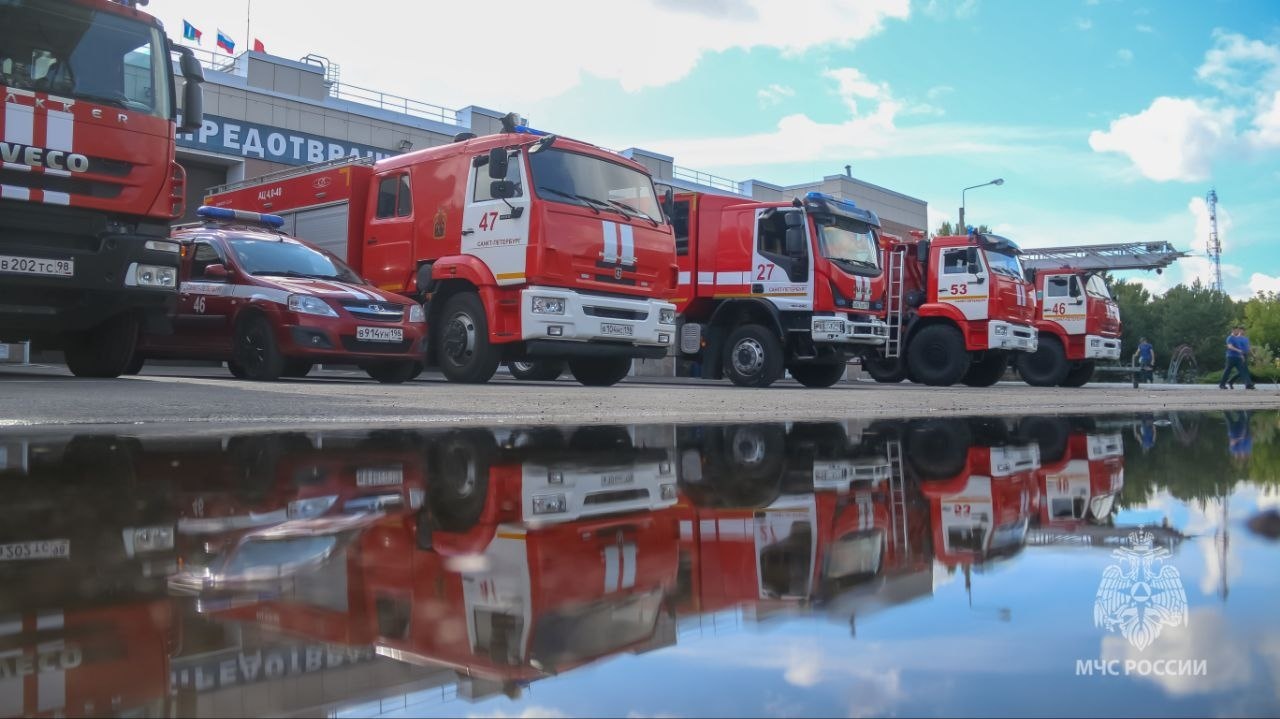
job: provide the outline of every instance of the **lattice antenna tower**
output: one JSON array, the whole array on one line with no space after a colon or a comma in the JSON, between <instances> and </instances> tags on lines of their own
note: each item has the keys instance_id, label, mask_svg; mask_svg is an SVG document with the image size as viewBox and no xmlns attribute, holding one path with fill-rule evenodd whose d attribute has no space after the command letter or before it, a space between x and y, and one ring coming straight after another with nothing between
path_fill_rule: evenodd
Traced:
<instances>
[{"instance_id":1,"label":"lattice antenna tower","mask_svg":"<svg viewBox=\"0 0 1280 719\"><path fill-rule=\"evenodd\" d=\"M1208 243L1208 251L1213 264L1213 288L1219 292L1223 292L1223 286L1221 268L1221 245L1218 232L1216 208L1218 198L1215 189L1211 188L1206 197L1209 215L1210 231Z\"/></svg>"}]
</instances>

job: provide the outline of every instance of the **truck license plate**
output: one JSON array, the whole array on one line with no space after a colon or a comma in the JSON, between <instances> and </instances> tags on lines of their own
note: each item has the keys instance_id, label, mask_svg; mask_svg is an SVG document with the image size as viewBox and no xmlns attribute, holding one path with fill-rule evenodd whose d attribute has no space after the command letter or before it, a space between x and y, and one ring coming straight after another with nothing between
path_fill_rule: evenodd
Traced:
<instances>
[{"instance_id":1,"label":"truck license plate","mask_svg":"<svg viewBox=\"0 0 1280 719\"><path fill-rule=\"evenodd\" d=\"M0 255L0 273L19 274L43 276L68 277L74 276L74 259L50 259Z\"/></svg>"},{"instance_id":2,"label":"truck license plate","mask_svg":"<svg viewBox=\"0 0 1280 719\"><path fill-rule=\"evenodd\" d=\"M357 332L356 336L357 340L379 342L403 342L403 330L399 328L361 327L357 327Z\"/></svg>"},{"instance_id":3,"label":"truck license plate","mask_svg":"<svg viewBox=\"0 0 1280 719\"><path fill-rule=\"evenodd\" d=\"M362 487L397 485L403 484L403 476L404 472L402 467L370 467L366 468L358 468L356 474L357 486Z\"/></svg>"},{"instance_id":4,"label":"truck license plate","mask_svg":"<svg viewBox=\"0 0 1280 719\"><path fill-rule=\"evenodd\" d=\"M628 325L615 323L601 323L601 334L619 336L633 336L634 329L632 325Z\"/></svg>"},{"instance_id":5,"label":"truck license plate","mask_svg":"<svg viewBox=\"0 0 1280 719\"><path fill-rule=\"evenodd\" d=\"M52 539L46 540L0 544L0 561L13 561L51 559L69 559L69 539Z\"/></svg>"}]
</instances>

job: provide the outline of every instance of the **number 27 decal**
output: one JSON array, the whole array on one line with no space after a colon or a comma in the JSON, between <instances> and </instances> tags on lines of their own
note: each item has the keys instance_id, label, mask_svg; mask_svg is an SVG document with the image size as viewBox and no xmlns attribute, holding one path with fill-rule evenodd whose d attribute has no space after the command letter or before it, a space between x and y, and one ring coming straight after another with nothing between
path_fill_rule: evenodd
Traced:
<instances>
[{"instance_id":1,"label":"number 27 decal","mask_svg":"<svg viewBox=\"0 0 1280 719\"><path fill-rule=\"evenodd\" d=\"M761 281L770 280L774 269L776 265L769 263L762 263L757 266L756 280Z\"/></svg>"}]
</instances>

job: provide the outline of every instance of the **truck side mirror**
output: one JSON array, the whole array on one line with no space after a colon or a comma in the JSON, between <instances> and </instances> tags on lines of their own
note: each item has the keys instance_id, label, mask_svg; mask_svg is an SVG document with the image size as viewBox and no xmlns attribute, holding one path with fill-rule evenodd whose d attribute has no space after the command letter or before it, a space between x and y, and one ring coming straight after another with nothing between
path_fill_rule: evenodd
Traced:
<instances>
[{"instance_id":1,"label":"truck side mirror","mask_svg":"<svg viewBox=\"0 0 1280 719\"><path fill-rule=\"evenodd\" d=\"M1076 298L1080 297L1082 293L1079 283L1073 278L1069 286L1069 293L1072 298Z\"/></svg>"},{"instance_id":2,"label":"truck side mirror","mask_svg":"<svg viewBox=\"0 0 1280 719\"><path fill-rule=\"evenodd\" d=\"M504 179L507 175L508 167L508 155L506 149L502 148L494 148L489 152L488 163L488 174L491 179L498 180Z\"/></svg>"},{"instance_id":3,"label":"truck side mirror","mask_svg":"<svg viewBox=\"0 0 1280 719\"><path fill-rule=\"evenodd\" d=\"M672 222L675 212L674 190L668 186L662 196L661 205L664 216L668 224Z\"/></svg>"},{"instance_id":4,"label":"truck side mirror","mask_svg":"<svg viewBox=\"0 0 1280 719\"><path fill-rule=\"evenodd\" d=\"M180 68L184 79L182 109L182 122L178 128L179 132L193 132L203 126L203 93L202 84L204 80L203 70L191 49L184 46L178 46L174 48L180 55Z\"/></svg>"},{"instance_id":5,"label":"truck side mirror","mask_svg":"<svg viewBox=\"0 0 1280 719\"><path fill-rule=\"evenodd\" d=\"M804 224L804 215L802 212L792 211L784 213L784 220L786 228L802 228Z\"/></svg>"},{"instance_id":6,"label":"truck side mirror","mask_svg":"<svg viewBox=\"0 0 1280 719\"><path fill-rule=\"evenodd\" d=\"M204 279L211 280L226 280L229 276L229 272L225 265L220 263L214 263L205 267L203 274Z\"/></svg>"},{"instance_id":7,"label":"truck side mirror","mask_svg":"<svg viewBox=\"0 0 1280 719\"><path fill-rule=\"evenodd\" d=\"M921 241L916 246L917 261L923 264L927 264L929 258L930 246L929 241Z\"/></svg>"},{"instance_id":8,"label":"truck side mirror","mask_svg":"<svg viewBox=\"0 0 1280 719\"><path fill-rule=\"evenodd\" d=\"M507 180L492 180L490 184L490 196L497 199L507 199L515 196L515 184Z\"/></svg>"},{"instance_id":9,"label":"truck side mirror","mask_svg":"<svg viewBox=\"0 0 1280 719\"><path fill-rule=\"evenodd\" d=\"M799 259L807 257L807 249L805 245L805 237L803 228L799 227L787 227L785 234L785 251L788 257Z\"/></svg>"}]
</instances>

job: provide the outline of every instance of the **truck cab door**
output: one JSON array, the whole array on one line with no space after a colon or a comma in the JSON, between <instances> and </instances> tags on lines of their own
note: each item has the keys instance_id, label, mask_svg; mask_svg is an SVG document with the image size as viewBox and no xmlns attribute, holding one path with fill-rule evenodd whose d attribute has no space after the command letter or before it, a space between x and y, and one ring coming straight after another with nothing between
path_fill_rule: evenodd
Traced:
<instances>
[{"instance_id":1,"label":"truck cab door","mask_svg":"<svg viewBox=\"0 0 1280 719\"><path fill-rule=\"evenodd\" d=\"M756 210L754 247L751 266L747 279L752 295L763 295L781 310L811 310L813 306L813 239L810 234L811 223L800 210ZM794 241L788 242L788 235L792 235Z\"/></svg>"},{"instance_id":2,"label":"truck cab door","mask_svg":"<svg viewBox=\"0 0 1280 719\"><path fill-rule=\"evenodd\" d=\"M411 175L404 169L375 176L370 190L373 194L369 202L374 211L366 229L363 259L363 274L368 281L379 288L396 292L403 291L416 269L413 255L414 215Z\"/></svg>"},{"instance_id":3,"label":"truck cab door","mask_svg":"<svg viewBox=\"0 0 1280 719\"><path fill-rule=\"evenodd\" d=\"M521 152L508 153L507 169L496 178L489 165L489 155L480 155L473 159L463 213L461 251L481 259L491 271L498 285L517 285L525 282L530 228L530 199L528 189L528 179ZM494 196L500 182L505 184L507 197Z\"/></svg>"},{"instance_id":4,"label":"truck cab door","mask_svg":"<svg viewBox=\"0 0 1280 719\"><path fill-rule=\"evenodd\" d=\"M233 280L230 274L230 266L222 250L211 243L200 241L190 245L180 268L180 290L172 338L173 348L201 352L229 350L231 338L230 321L233 308Z\"/></svg>"},{"instance_id":5,"label":"truck cab door","mask_svg":"<svg viewBox=\"0 0 1280 719\"><path fill-rule=\"evenodd\" d=\"M1078 277L1074 275L1055 275L1047 278L1045 288L1045 299L1043 305L1043 318L1058 323L1069 334L1084 334L1086 317L1086 297Z\"/></svg>"},{"instance_id":6,"label":"truck cab door","mask_svg":"<svg viewBox=\"0 0 1280 719\"><path fill-rule=\"evenodd\" d=\"M936 275L938 301L952 304L969 320L987 319L988 314L989 274L980 253L973 247L942 248L939 253L938 271Z\"/></svg>"}]
</instances>

